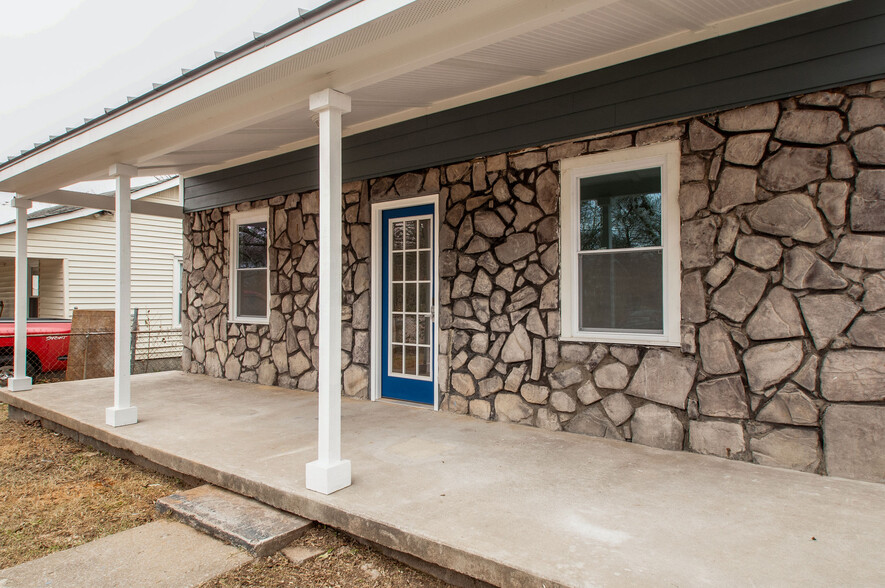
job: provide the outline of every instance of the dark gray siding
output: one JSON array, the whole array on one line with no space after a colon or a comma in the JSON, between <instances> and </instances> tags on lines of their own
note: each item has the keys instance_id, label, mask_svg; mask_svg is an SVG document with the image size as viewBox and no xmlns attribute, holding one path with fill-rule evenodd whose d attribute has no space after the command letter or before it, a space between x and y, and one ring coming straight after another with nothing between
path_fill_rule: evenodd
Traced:
<instances>
[{"instance_id":1,"label":"dark gray siding","mask_svg":"<svg viewBox=\"0 0 885 588\"><path fill-rule=\"evenodd\" d=\"M344 138L344 176L346 181L383 176L561 140L719 110L885 76L885 2L875 0L854 1L540 86ZM315 147L185 180L184 210L193 211L317 188L317 151Z\"/></svg>"}]
</instances>

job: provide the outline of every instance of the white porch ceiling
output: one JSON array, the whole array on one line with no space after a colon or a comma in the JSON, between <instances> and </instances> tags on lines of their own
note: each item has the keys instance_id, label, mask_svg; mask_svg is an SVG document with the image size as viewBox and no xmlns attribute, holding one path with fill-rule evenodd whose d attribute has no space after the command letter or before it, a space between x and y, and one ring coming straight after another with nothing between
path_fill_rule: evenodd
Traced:
<instances>
[{"instance_id":1,"label":"white porch ceiling","mask_svg":"<svg viewBox=\"0 0 885 588\"><path fill-rule=\"evenodd\" d=\"M0 167L0 190L13 191L38 201L41 195L75 182L106 178L109 165L120 162L139 167L144 175L176 173L186 176L217 170L315 144L317 131L306 107L309 94L329 86L351 95L353 111L344 117L345 134L352 134L548 82L838 3L842 0L399 0L364 0L354 6L132 108L81 129Z\"/></svg>"}]
</instances>

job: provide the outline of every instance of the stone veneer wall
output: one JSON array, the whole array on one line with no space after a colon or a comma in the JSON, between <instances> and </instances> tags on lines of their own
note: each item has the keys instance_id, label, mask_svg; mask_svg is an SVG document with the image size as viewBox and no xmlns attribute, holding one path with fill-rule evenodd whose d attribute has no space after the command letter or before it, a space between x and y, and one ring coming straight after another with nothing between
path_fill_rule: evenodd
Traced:
<instances>
[{"instance_id":1,"label":"stone veneer wall","mask_svg":"<svg viewBox=\"0 0 885 588\"><path fill-rule=\"evenodd\" d=\"M368 397L370 202L438 192L444 207L440 218L440 378L441 408L482 418L519 423L832 475L885 482L885 225L885 83L880 81L614 134L494 156L345 186L343 367L345 395ZM670 140L681 140L682 349L559 342L559 159ZM185 355L185 369L235 379L307 389L316 388L316 192L238 205L235 209L269 206L273 239L269 261L272 273L270 326L227 325L227 213L235 207L192 214L185 228L188 317L183 326L193 339Z\"/></svg>"}]
</instances>

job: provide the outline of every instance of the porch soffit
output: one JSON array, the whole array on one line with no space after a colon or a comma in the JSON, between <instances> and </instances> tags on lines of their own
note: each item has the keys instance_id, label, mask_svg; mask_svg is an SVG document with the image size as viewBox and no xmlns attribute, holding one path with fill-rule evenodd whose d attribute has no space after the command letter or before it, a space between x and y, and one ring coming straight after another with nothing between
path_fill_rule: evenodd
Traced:
<instances>
[{"instance_id":1,"label":"porch soffit","mask_svg":"<svg viewBox=\"0 0 885 588\"><path fill-rule=\"evenodd\" d=\"M0 190L13 191L34 200L61 187L82 181L106 178L109 165L120 162L138 167L143 174L177 173L187 177L253 161L316 144L317 131L306 107L309 94L330 86L352 96L354 110L344 118L346 136L557 80L838 3L834 0L557 0L542 3L531 0L422 0L391 2L363 0L286 38L236 60L105 121L0 167Z\"/></svg>"}]
</instances>

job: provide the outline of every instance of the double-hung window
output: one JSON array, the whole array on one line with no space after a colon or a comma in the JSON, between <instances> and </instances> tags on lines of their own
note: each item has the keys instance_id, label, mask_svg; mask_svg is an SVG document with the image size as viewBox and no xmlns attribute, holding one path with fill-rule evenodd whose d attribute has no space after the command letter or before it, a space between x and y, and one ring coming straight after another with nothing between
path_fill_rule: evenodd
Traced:
<instances>
[{"instance_id":1,"label":"double-hung window","mask_svg":"<svg viewBox=\"0 0 885 588\"><path fill-rule=\"evenodd\" d=\"M679 345L679 221L678 202L679 142L672 142L562 160L561 255L562 280L561 289L562 339L621 343Z\"/></svg>"},{"instance_id":2,"label":"double-hung window","mask_svg":"<svg viewBox=\"0 0 885 588\"><path fill-rule=\"evenodd\" d=\"M268 321L269 288L268 255L268 209L231 213L230 232L231 237L230 308L230 320L234 322L255 323L264 323Z\"/></svg>"}]
</instances>

